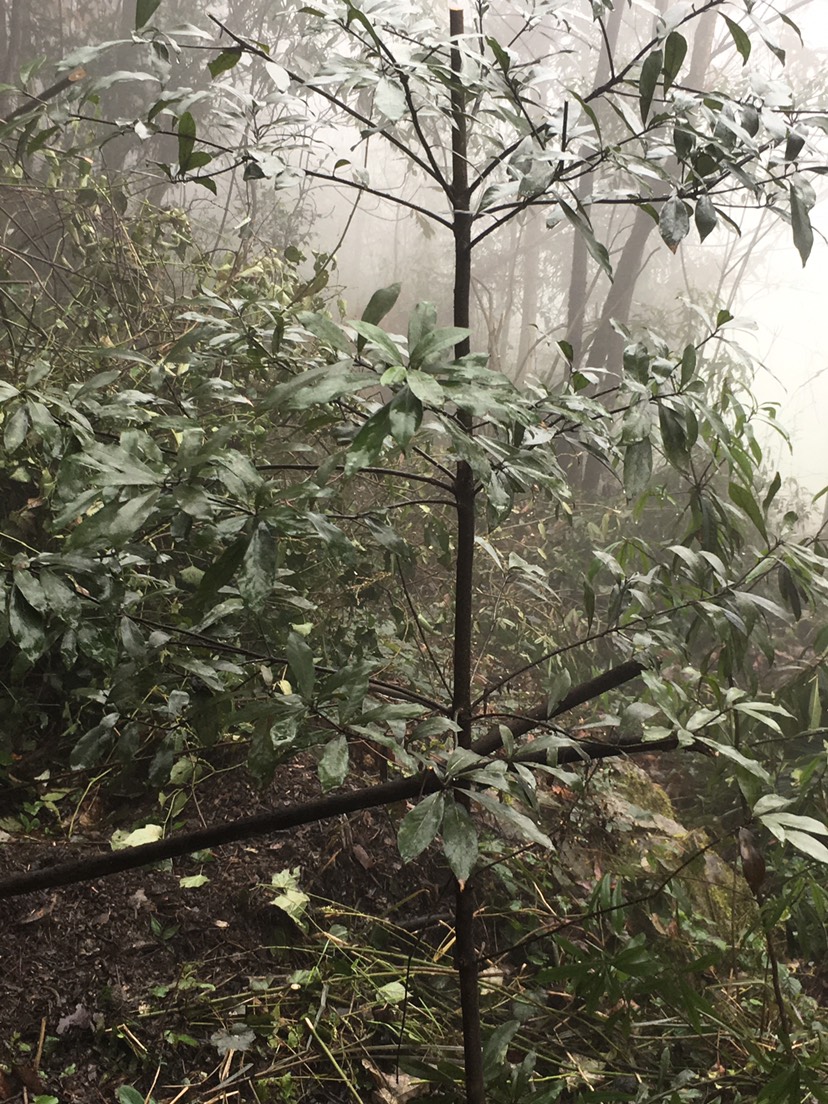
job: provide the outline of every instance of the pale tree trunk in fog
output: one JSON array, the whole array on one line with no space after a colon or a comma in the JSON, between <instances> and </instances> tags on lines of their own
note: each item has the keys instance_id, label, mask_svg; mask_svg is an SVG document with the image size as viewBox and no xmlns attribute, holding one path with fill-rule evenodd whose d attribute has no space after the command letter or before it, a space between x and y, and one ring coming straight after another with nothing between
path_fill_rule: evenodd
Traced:
<instances>
[{"instance_id":1,"label":"pale tree trunk in fog","mask_svg":"<svg viewBox=\"0 0 828 1104\"><path fill-rule=\"evenodd\" d=\"M615 279L605 301L588 354L587 362L590 366L613 369L621 364L623 352L623 338L612 329L611 320L615 317L625 324L629 321L636 284L645 267L644 254L646 243L656 224L649 215L637 210L633 225L615 269ZM699 87L711 61L716 12L709 12L702 16L696 30L687 82L690 88Z\"/></svg>"},{"instance_id":2,"label":"pale tree trunk in fog","mask_svg":"<svg viewBox=\"0 0 828 1104\"><path fill-rule=\"evenodd\" d=\"M20 66L27 60L32 60L27 56L30 46L31 0L5 0L0 16L0 82L12 84L18 84Z\"/></svg>"},{"instance_id":3,"label":"pale tree trunk in fog","mask_svg":"<svg viewBox=\"0 0 828 1104\"><path fill-rule=\"evenodd\" d=\"M537 318L540 276L539 271L543 226L538 227L536 233L531 233L533 220L531 216L527 228L530 232L531 244L522 251L522 299L520 313L520 337L516 365L516 381L520 381L531 368L534 361L534 348L538 339Z\"/></svg>"},{"instance_id":4,"label":"pale tree trunk in fog","mask_svg":"<svg viewBox=\"0 0 828 1104\"><path fill-rule=\"evenodd\" d=\"M636 285L646 266L645 251L649 237L656 227L651 217L640 210L636 210L634 221L619 258L614 267L614 281L604 302L589 349L584 358L585 365L608 370L609 375L602 380L602 387L611 386L619 377L623 356L624 338L613 329L612 320L617 319L626 325L630 320ZM690 88L699 87L711 61L716 12L708 12L701 18L696 30L687 82ZM601 475L601 467L595 463L585 465L583 483L586 490L597 490ZM664 0L659 0L659 7L664 9ZM584 249L582 241L575 244Z\"/></svg>"},{"instance_id":5,"label":"pale tree trunk in fog","mask_svg":"<svg viewBox=\"0 0 828 1104\"><path fill-rule=\"evenodd\" d=\"M588 255L583 235L573 232L570 277L567 304L566 339L573 348L573 363L579 366L584 349L584 331L587 294ZM606 22L606 35L610 53L615 56L624 8L620 3L610 14ZM593 87L598 87L610 77L611 73L606 45L601 51L593 80ZM579 184L577 194L581 203L589 197L589 177L584 177Z\"/></svg>"}]
</instances>

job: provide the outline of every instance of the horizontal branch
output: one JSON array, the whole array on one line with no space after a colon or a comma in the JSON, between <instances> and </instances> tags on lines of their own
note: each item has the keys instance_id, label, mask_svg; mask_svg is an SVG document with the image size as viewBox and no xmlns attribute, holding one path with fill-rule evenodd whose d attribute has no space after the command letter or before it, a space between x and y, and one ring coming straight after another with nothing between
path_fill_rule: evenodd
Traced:
<instances>
[{"instance_id":1,"label":"horizontal branch","mask_svg":"<svg viewBox=\"0 0 828 1104\"><path fill-rule=\"evenodd\" d=\"M421 797L443 788L444 783L432 769L410 776L343 794L339 794L183 833L136 847L98 854L83 859L16 874L0 881L0 901L31 892L89 881L195 852L286 830L338 816ZM677 749L678 737L669 737L663 740L645 743L640 741L616 745L592 741L580 742L577 747L564 747L558 750L558 764L577 763L616 756ZM638 661L628 661L573 689L549 715L558 716L637 676L644 668ZM526 734L549 718L544 704L508 726L516 738ZM480 754L490 754L501 745L500 730L496 729L480 739L473 749ZM521 754L521 761L532 761L531 748L527 755Z\"/></svg>"}]
</instances>

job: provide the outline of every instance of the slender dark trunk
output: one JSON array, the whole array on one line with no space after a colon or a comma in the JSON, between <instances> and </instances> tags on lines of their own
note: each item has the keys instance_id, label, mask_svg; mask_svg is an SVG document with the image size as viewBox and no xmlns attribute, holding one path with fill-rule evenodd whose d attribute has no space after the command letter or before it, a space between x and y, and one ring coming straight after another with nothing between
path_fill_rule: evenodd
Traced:
<instances>
[{"instance_id":1,"label":"slender dark trunk","mask_svg":"<svg viewBox=\"0 0 828 1104\"><path fill-rule=\"evenodd\" d=\"M457 530L453 672L453 714L459 726L458 743L468 749L472 742L471 701L474 543L475 537L475 488L472 470L466 462L458 462L454 487L457 515ZM466 99L463 85L460 40L464 30L463 11L452 8L450 14L452 89L452 175L451 186L455 271L454 300L454 325L468 329L470 319L471 273L471 217L469 206ZM474 930L475 894L473 879L465 884L455 883L455 945L463 1029L466 1097L468 1104L484 1104L484 1094L477 955ZM464 337L454 349L458 358L470 353L470 340ZM471 415L460 414L463 429L470 435L473 429ZM462 794L456 797L468 807L468 798Z\"/></svg>"}]
</instances>

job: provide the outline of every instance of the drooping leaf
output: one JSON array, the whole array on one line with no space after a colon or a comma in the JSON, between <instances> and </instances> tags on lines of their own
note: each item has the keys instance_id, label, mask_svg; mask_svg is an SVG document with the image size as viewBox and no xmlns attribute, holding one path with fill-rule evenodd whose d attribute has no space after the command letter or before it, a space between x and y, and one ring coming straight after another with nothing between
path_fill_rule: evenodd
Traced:
<instances>
[{"instance_id":1,"label":"drooping leaf","mask_svg":"<svg viewBox=\"0 0 828 1104\"><path fill-rule=\"evenodd\" d=\"M79 526L70 533L66 545L73 549L107 547L118 548L129 541L145 523L153 512L161 492L158 488L137 496L123 504L117 501L104 506L84 519Z\"/></svg>"},{"instance_id":2,"label":"drooping leaf","mask_svg":"<svg viewBox=\"0 0 828 1104\"><path fill-rule=\"evenodd\" d=\"M704 241L717 225L718 219L715 207L709 196L705 193L699 197L696 203L694 215L695 223L699 236L700 241Z\"/></svg>"},{"instance_id":3,"label":"drooping leaf","mask_svg":"<svg viewBox=\"0 0 828 1104\"><path fill-rule=\"evenodd\" d=\"M177 126L178 140L178 154L179 172L183 174L189 170L194 149L196 134L196 126L195 119L188 110L179 117Z\"/></svg>"},{"instance_id":4,"label":"drooping leaf","mask_svg":"<svg viewBox=\"0 0 828 1104\"><path fill-rule=\"evenodd\" d=\"M512 831L516 830L525 838L533 843L537 843L547 848L552 848L552 842L548 835L541 830L531 818L520 812L514 806L505 804L495 800L484 792L476 790L470 794L473 801L480 804Z\"/></svg>"},{"instance_id":5,"label":"drooping leaf","mask_svg":"<svg viewBox=\"0 0 828 1104\"><path fill-rule=\"evenodd\" d=\"M751 50L751 42L749 37L743 29L726 15L722 18L724 18L736 48L742 58L742 65L746 64L750 56Z\"/></svg>"},{"instance_id":6,"label":"drooping leaf","mask_svg":"<svg viewBox=\"0 0 828 1104\"><path fill-rule=\"evenodd\" d=\"M401 448L406 448L422 422L423 408L422 403L409 387L404 387L394 398L388 406L388 427L391 435Z\"/></svg>"},{"instance_id":7,"label":"drooping leaf","mask_svg":"<svg viewBox=\"0 0 828 1104\"><path fill-rule=\"evenodd\" d=\"M639 104L642 121L646 124L650 111L655 90L662 71L664 56L663 52L660 48L653 51L645 60L642 66L639 81Z\"/></svg>"},{"instance_id":8,"label":"drooping leaf","mask_svg":"<svg viewBox=\"0 0 828 1104\"><path fill-rule=\"evenodd\" d=\"M256 527L245 551L238 574L238 587L242 596L253 610L261 611L272 590L276 575L276 548L273 535L267 525L260 523Z\"/></svg>"},{"instance_id":9,"label":"drooping leaf","mask_svg":"<svg viewBox=\"0 0 828 1104\"><path fill-rule=\"evenodd\" d=\"M680 413L664 402L658 403L659 423L664 451L667 458L674 467L681 469L686 465L689 459L685 422Z\"/></svg>"},{"instance_id":10,"label":"drooping leaf","mask_svg":"<svg viewBox=\"0 0 828 1104\"><path fill-rule=\"evenodd\" d=\"M412 809L408 812L399 826L397 839L400 854L404 862L412 861L425 850L438 834L442 823L445 805L445 795L439 791L425 797Z\"/></svg>"},{"instance_id":11,"label":"drooping leaf","mask_svg":"<svg viewBox=\"0 0 828 1104\"><path fill-rule=\"evenodd\" d=\"M433 375L413 369L408 372L406 378L409 389L422 403L437 409L441 408L445 401L445 392Z\"/></svg>"},{"instance_id":12,"label":"drooping leaf","mask_svg":"<svg viewBox=\"0 0 828 1104\"><path fill-rule=\"evenodd\" d=\"M659 229L662 239L671 251L675 253L681 241L685 238L689 231L689 217L687 207L683 200L677 195L673 195L663 204L659 219Z\"/></svg>"},{"instance_id":13,"label":"drooping leaf","mask_svg":"<svg viewBox=\"0 0 828 1104\"><path fill-rule=\"evenodd\" d=\"M798 251L804 268L813 246L813 231L809 216L809 208L803 196L802 190L795 183L791 183L789 193L790 199L793 240Z\"/></svg>"},{"instance_id":14,"label":"drooping leaf","mask_svg":"<svg viewBox=\"0 0 828 1104\"><path fill-rule=\"evenodd\" d=\"M729 497L750 519L765 541L769 540L762 511L757 501L751 491L739 484L731 482L728 489Z\"/></svg>"},{"instance_id":15,"label":"drooping leaf","mask_svg":"<svg viewBox=\"0 0 828 1104\"><path fill-rule=\"evenodd\" d=\"M652 445L649 438L645 438L627 445L624 452L623 474L625 494L629 500L637 499L648 487L652 474Z\"/></svg>"},{"instance_id":16,"label":"drooping leaf","mask_svg":"<svg viewBox=\"0 0 828 1104\"><path fill-rule=\"evenodd\" d=\"M308 700L312 697L315 680L315 668L312 650L304 639L299 633L292 631L289 635L286 648L286 656L295 683L303 697Z\"/></svg>"},{"instance_id":17,"label":"drooping leaf","mask_svg":"<svg viewBox=\"0 0 828 1104\"><path fill-rule=\"evenodd\" d=\"M687 41L680 33L673 31L667 37L664 48L664 60L663 67L664 81L663 85L665 96L677 77L685 58L687 51Z\"/></svg>"},{"instance_id":18,"label":"drooping leaf","mask_svg":"<svg viewBox=\"0 0 828 1104\"><path fill-rule=\"evenodd\" d=\"M609 254L605 246L597 241L590 221L581 207L572 208L564 200L559 200L560 205L570 223L578 230L582 237L589 253L604 271L611 281L613 280L613 273Z\"/></svg>"},{"instance_id":19,"label":"drooping leaf","mask_svg":"<svg viewBox=\"0 0 828 1104\"><path fill-rule=\"evenodd\" d=\"M371 465L382 453L386 437L391 433L389 411L390 404L386 404L372 415L365 423L355 437L348 451L345 462L345 475L350 475L364 467Z\"/></svg>"},{"instance_id":20,"label":"drooping leaf","mask_svg":"<svg viewBox=\"0 0 828 1104\"><path fill-rule=\"evenodd\" d=\"M245 536L239 538L226 548L221 554L206 570L200 580L194 599L194 604L201 608L205 607L233 577L243 561L249 542L249 538Z\"/></svg>"},{"instance_id":21,"label":"drooping leaf","mask_svg":"<svg viewBox=\"0 0 828 1104\"><path fill-rule=\"evenodd\" d=\"M768 827L772 824L781 826L787 834L788 829L798 830L812 834L828 836L828 826L812 817L793 814L783 811L774 811L761 816L762 821Z\"/></svg>"},{"instance_id":22,"label":"drooping leaf","mask_svg":"<svg viewBox=\"0 0 828 1104\"><path fill-rule=\"evenodd\" d=\"M15 585L12 589L9 601L8 614L11 637L30 662L37 660L42 654L46 646L45 628L43 618L28 602L19 588Z\"/></svg>"},{"instance_id":23,"label":"drooping leaf","mask_svg":"<svg viewBox=\"0 0 828 1104\"><path fill-rule=\"evenodd\" d=\"M443 843L443 850L453 874L462 885L467 882L476 864L478 853L478 836L476 828L467 810L457 800L446 797L441 831Z\"/></svg>"},{"instance_id":24,"label":"drooping leaf","mask_svg":"<svg viewBox=\"0 0 828 1104\"><path fill-rule=\"evenodd\" d=\"M318 775L322 789L326 792L341 785L347 776L349 764L349 750L347 738L340 734L333 739L327 744L318 764Z\"/></svg>"},{"instance_id":25,"label":"drooping leaf","mask_svg":"<svg viewBox=\"0 0 828 1104\"><path fill-rule=\"evenodd\" d=\"M111 747L114 739L114 734L113 730L119 719L119 714L112 713L105 716L100 723L92 727L77 741L70 755L70 766L74 769L86 769L95 765L101 761Z\"/></svg>"},{"instance_id":26,"label":"drooping leaf","mask_svg":"<svg viewBox=\"0 0 828 1104\"><path fill-rule=\"evenodd\" d=\"M807 833L786 828L785 839L803 853L823 863L828 864L828 848L823 843Z\"/></svg>"}]
</instances>

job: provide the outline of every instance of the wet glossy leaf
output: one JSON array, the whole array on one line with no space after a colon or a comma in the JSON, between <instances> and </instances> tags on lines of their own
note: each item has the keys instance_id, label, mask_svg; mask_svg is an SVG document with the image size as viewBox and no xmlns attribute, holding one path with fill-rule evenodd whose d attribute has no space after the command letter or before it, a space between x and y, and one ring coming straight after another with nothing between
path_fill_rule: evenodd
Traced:
<instances>
[{"instance_id":1,"label":"wet glossy leaf","mask_svg":"<svg viewBox=\"0 0 828 1104\"><path fill-rule=\"evenodd\" d=\"M699 236L700 241L704 241L717 225L718 217L714 204L708 195L704 194L697 199L694 214L695 223Z\"/></svg>"},{"instance_id":2,"label":"wet glossy leaf","mask_svg":"<svg viewBox=\"0 0 828 1104\"><path fill-rule=\"evenodd\" d=\"M639 80L639 104L642 121L646 124L649 115L656 86L662 71L664 56L661 49L657 49L650 54L643 63Z\"/></svg>"},{"instance_id":3,"label":"wet glossy leaf","mask_svg":"<svg viewBox=\"0 0 828 1104\"><path fill-rule=\"evenodd\" d=\"M452 872L461 884L467 882L474 868L478 854L478 836L476 828L468 812L457 800L446 796L442 827L443 850Z\"/></svg>"},{"instance_id":4,"label":"wet glossy leaf","mask_svg":"<svg viewBox=\"0 0 828 1104\"><path fill-rule=\"evenodd\" d=\"M307 699L312 697L315 680L315 669L313 653L306 641L299 633L291 632L288 638L286 649L286 656L295 683L303 697Z\"/></svg>"},{"instance_id":5,"label":"wet glossy leaf","mask_svg":"<svg viewBox=\"0 0 828 1104\"><path fill-rule=\"evenodd\" d=\"M741 56L743 66L748 61L751 51L751 42L749 36L741 27L728 17L724 16L725 21L737 50Z\"/></svg>"},{"instance_id":6,"label":"wet glossy leaf","mask_svg":"<svg viewBox=\"0 0 828 1104\"><path fill-rule=\"evenodd\" d=\"M687 235L689 231L689 217L686 205L678 195L674 195L663 204L659 219L659 229L662 239L671 251L675 253L680 243Z\"/></svg>"},{"instance_id":7,"label":"wet glossy leaf","mask_svg":"<svg viewBox=\"0 0 828 1104\"><path fill-rule=\"evenodd\" d=\"M326 745L318 765L318 774L322 789L326 792L341 785L347 776L349 764L349 751L347 739L344 735L338 735Z\"/></svg>"},{"instance_id":8,"label":"wet glossy leaf","mask_svg":"<svg viewBox=\"0 0 828 1104\"><path fill-rule=\"evenodd\" d=\"M408 862L419 856L435 838L440 830L444 814L445 798L442 793L438 792L426 796L411 810L405 816L398 829L398 847L404 862Z\"/></svg>"}]
</instances>

